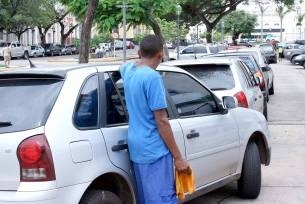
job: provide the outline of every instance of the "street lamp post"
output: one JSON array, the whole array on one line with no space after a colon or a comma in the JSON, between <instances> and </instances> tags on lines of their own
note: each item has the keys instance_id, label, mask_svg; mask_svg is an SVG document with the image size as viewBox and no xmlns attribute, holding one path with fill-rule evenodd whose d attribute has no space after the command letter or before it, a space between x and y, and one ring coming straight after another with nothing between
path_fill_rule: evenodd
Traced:
<instances>
[{"instance_id":1,"label":"street lamp post","mask_svg":"<svg viewBox=\"0 0 305 204\"><path fill-rule=\"evenodd\" d=\"M54 45L55 32L55 28L56 27L52 26L53 36L53 43Z\"/></svg>"},{"instance_id":2,"label":"street lamp post","mask_svg":"<svg viewBox=\"0 0 305 204\"><path fill-rule=\"evenodd\" d=\"M180 53L179 47L180 45L180 30L179 32L180 26L179 27L180 21L180 15L182 11L182 9L180 5L178 4L176 5L177 21L177 35L178 33L177 38L177 60L179 60L180 56L179 57Z\"/></svg>"},{"instance_id":3,"label":"street lamp post","mask_svg":"<svg viewBox=\"0 0 305 204\"><path fill-rule=\"evenodd\" d=\"M126 11L128 7L131 7L127 5L126 6L125 0L123 0L122 5L117 6L121 8L122 8L123 18L123 60L125 63L126 59L126 31L127 33L126 28Z\"/></svg>"}]
</instances>

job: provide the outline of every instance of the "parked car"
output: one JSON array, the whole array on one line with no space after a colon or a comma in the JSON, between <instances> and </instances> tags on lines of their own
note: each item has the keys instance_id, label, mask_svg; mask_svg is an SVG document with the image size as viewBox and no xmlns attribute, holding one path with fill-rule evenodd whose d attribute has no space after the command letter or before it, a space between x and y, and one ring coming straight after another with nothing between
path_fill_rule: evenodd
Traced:
<instances>
[{"instance_id":1,"label":"parked car","mask_svg":"<svg viewBox=\"0 0 305 204\"><path fill-rule=\"evenodd\" d=\"M122 203L137 204L134 180L126 144L128 127L128 120L122 79L113 79L118 73L119 65L74 65L74 67L55 67L1 71L0 76L0 105L1 109L0 128L0 163L5 165L0 165L0 204L14 203L53 204L63 203L74 204L110 203L117 204ZM244 198L255 198L259 195L261 187L261 164L269 165L271 157L271 143L267 122L262 114L254 110L237 107L234 98L229 96L219 99L197 79L187 72L176 67L159 66L158 70L163 78L168 96L168 115L175 138L184 158L189 162L195 175L196 193L185 196L187 201L197 196L237 180L239 195Z\"/></svg>"},{"instance_id":2,"label":"parked car","mask_svg":"<svg viewBox=\"0 0 305 204\"><path fill-rule=\"evenodd\" d=\"M105 48L103 49L107 52L111 50L111 43L99 43L100 48Z\"/></svg>"},{"instance_id":3,"label":"parked car","mask_svg":"<svg viewBox=\"0 0 305 204\"><path fill-rule=\"evenodd\" d=\"M68 45L59 45L61 48L61 53L64 55L72 55L73 53L72 52L72 48Z\"/></svg>"},{"instance_id":4,"label":"parked car","mask_svg":"<svg viewBox=\"0 0 305 204\"><path fill-rule=\"evenodd\" d=\"M296 39L295 44L305 45L305 40L297 40Z\"/></svg>"},{"instance_id":5,"label":"parked car","mask_svg":"<svg viewBox=\"0 0 305 204\"><path fill-rule=\"evenodd\" d=\"M273 95L274 93L274 75L272 69L265 58L262 54L259 48L240 48L242 49L232 50L223 51L220 53L235 52L239 52L248 53L252 55L255 59L263 72L264 77L267 83L267 84L269 95Z\"/></svg>"},{"instance_id":6,"label":"parked car","mask_svg":"<svg viewBox=\"0 0 305 204\"><path fill-rule=\"evenodd\" d=\"M42 46L45 50L45 55L47 55L52 56L57 55L61 56L62 54L62 49L60 45L51 43L45 43L47 44L43 44Z\"/></svg>"},{"instance_id":7,"label":"parked car","mask_svg":"<svg viewBox=\"0 0 305 204\"><path fill-rule=\"evenodd\" d=\"M115 41L111 43L111 49L112 51L115 47L115 50L118 50L123 49L123 41L121 40L115 40Z\"/></svg>"},{"instance_id":8,"label":"parked car","mask_svg":"<svg viewBox=\"0 0 305 204\"><path fill-rule=\"evenodd\" d=\"M196 59L206 55L219 52L222 49L216 44L192 44L194 45L190 45L180 50L179 51L179 59ZM177 58L177 50L173 51L175 52L169 52L169 59L172 60L176 60Z\"/></svg>"},{"instance_id":9,"label":"parked car","mask_svg":"<svg viewBox=\"0 0 305 204\"><path fill-rule=\"evenodd\" d=\"M304 67L305 69L305 54L299 54L301 55L296 56L294 60L294 63L297 64L298 64Z\"/></svg>"},{"instance_id":10,"label":"parked car","mask_svg":"<svg viewBox=\"0 0 305 204\"><path fill-rule=\"evenodd\" d=\"M208 56L206 57L235 57L240 59L247 65L249 69L254 75L254 76L259 78L259 87L263 94L266 102L270 101L269 100L269 97L268 84L266 80L263 72L261 68L258 64L254 57L249 53L237 52L227 52L225 53L219 53ZM266 114L263 115L267 115L267 112Z\"/></svg>"},{"instance_id":11,"label":"parked car","mask_svg":"<svg viewBox=\"0 0 305 204\"><path fill-rule=\"evenodd\" d=\"M6 45L7 43L11 50L11 57L14 58L23 58L27 59L29 56L29 47L27 46L22 45L21 43L17 41L12 41L14 42L0 42L0 59L3 59L3 56L2 49L7 46Z\"/></svg>"},{"instance_id":12,"label":"parked car","mask_svg":"<svg viewBox=\"0 0 305 204\"><path fill-rule=\"evenodd\" d=\"M79 48L75 45L68 45L69 48L70 46L72 53L73 54L78 54L79 52Z\"/></svg>"},{"instance_id":13,"label":"parked car","mask_svg":"<svg viewBox=\"0 0 305 204\"><path fill-rule=\"evenodd\" d=\"M299 47L294 49L290 49L286 54L286 58L293 64L295 64L295 57L301 54L305 54L305 45L300 45Z\"/></svg>"},{"instance_id":14,"label":"parked car","mask_svg":"<svg viewBox=\"0 0 305 204\"><path fill-rule=\"evenodd\" d=\"M163 63L165 64L179 67L189 72L195 76L204 84L209 88L220 98L227 96L232 96L237 98L238 106L253 109L260 112L264 115L266 119L268 118L267 111L267 100L265 100L263 94L259 87L259 79L253 74L245 63L241 60L237 58L224 58L211 57L207 58L194 60L186 60L170 61Z\"/></svg>"},{"instance_id":15,"label":"parked car","mask_svg":"<svg viewBox=\"0 0 305 204\"><path fill-rule=\"evenodd\" d=\"M134 49L135 47L135 45L132 41L128 40L126 42L126 48L129 49Z\"/></svg>"},{"instance_id":16,"label":"parked car","mask_svg":"<svg viewBox=\"0 0 305 204\"><path fill-rule=\"evenodd\" d=\"M277 53L273 45L268 43L263 43L265 44L260 44L259 47L260 48L262 53L266 59L269 64L273 63L277 63L278 58L277 57Z\"/></svg>"},{"instance_id":17,"label":"parked car","mask_svg":"<svg viewBox=\"0 0 305 204\"><path fill-rule=\"evenodd\" d=\"M284 48L283 55L284 53L284 58L289 58L287 56L287 52L288 52L292 49L297 49L302 45L290 43L287 43Z\"/></svg>"},{"instance_id":18,"label":"parked car","mask_svg":"<svg viewBox=\"0 0 305 204\"><path fill-rule=\"evenodd\" d=\"M45 54L45 51L43 47L39 45L33 45L29 47L31 48L30 49L29 56L31 57L35 57L42 56L42 58Z\"/></svg>"}]
</instances>

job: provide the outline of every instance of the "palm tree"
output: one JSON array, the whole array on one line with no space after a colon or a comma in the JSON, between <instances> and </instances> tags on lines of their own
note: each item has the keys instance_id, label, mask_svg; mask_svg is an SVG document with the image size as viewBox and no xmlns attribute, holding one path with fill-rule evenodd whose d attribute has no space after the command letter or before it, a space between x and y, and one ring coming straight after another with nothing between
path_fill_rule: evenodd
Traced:
<instances>
[{"instance_id":1,"label":"palm tree","mask_svg":"<svg viewBox=\"0 0 305 204\"><path fill-rule=\"evenodd\" d=\"M282 2L278 2L276 5L276 12L280 18L280 42L282 42L282 27L283 19L287 13L289 13L292 9L292 7L291 6L287 6Z\"/></svg>"}]
</instances>

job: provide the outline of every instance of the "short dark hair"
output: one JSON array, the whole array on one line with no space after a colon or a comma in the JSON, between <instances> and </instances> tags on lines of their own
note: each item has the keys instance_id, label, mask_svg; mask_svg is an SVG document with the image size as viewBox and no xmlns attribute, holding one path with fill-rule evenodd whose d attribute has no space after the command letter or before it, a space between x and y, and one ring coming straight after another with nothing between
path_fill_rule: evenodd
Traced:
<instances>
[{"instance_id":1,"label":"short dark hair","mask_svg":"<svg viewBox=\"0 0 305 204\"><path fill-rule=\"evenodd\" d=\"M147 35L141 40L140 44L140 48L141 56L146 58L150 58L154 56L159 52L162 50L163 50L163 46L162 41L159 36L153 35Z\"/></svg>"}]
</instances>

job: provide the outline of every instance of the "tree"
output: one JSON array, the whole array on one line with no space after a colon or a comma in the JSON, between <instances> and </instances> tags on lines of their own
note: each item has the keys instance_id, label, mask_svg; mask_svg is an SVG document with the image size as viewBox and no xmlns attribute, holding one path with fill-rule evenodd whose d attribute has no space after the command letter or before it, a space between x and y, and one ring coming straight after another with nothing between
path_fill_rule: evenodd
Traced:
<instances>
[{"instance_id":1,"label":"tree","mask_svg":"<svg viewBox=\"0 0 305 204\"><path fill-rule=\"evenodd\" d=\"M212 31L220 20L225 16L232 12L236 10L237 5L245 1L246 0L181 0L181 4L183 12L182 13L182 18L185 22L189 22L193 25L201 21L206 26L207 32L206 36L207 42L211 43L212 41Z\"/></svg>"},{"instance_id":2,"label":"tree","mask_svg":"<svg viewBox=\"0 0 305 204\"><path fill-rule=\"evenodd\" d=\"M96 11L99 5L99 0L76 0L72 1L68 0L61 0L61 1L64 5L68 6L69 11L73 13L78 19L78 20L82 22L81 37L79 53L79 63L88 63L89 59L89 48L91 36L91 31L95 16ZM103 3L104 5L104 0Z\"/></svg>"},{"instance_id":3,"label":"tree","mask_svg":"<svg viewBox=\"0 0 305 204\"><path fill-rule=\"evenodd\" d=\"M252 34L250 33L254 30L257 19L256 16L249 14L248 15L245 11L241 10L242 11L235 11L230 14L223 19L224 25L223 30L224 28L224 32L233 34L232 35L232 40L235 45L236 45L237 42L236 41L239 35L242 34Z\"/></svg>"},{"instance_id":4,"label":"tree","mask_svg":"<svg viewBox=\"0 0 305 204\"><path fill-rule=\"evenodd\" d=\"M283 31L282 32L283 27L282 26L283 20L286 14L290 12L291 10L292 12L292 5L286 5L284 2L284 0L279 0L275 2L276 4L276 12L278 15L280 19L280 42L282 42L282 33Z\"/></svg>"},{"instance_id":5,"label":"tree","mask_svg":"<svg viewBox=\"0 0 305 204\"><path fill-rule=\"evenodd\" d=\"M125 1L128 6L127 14L126 18L129 25L130 26L145 25L153 29L154 34L158 36L162 40L163 44L165 44L165 40L162 32L157 20L158 18L163 16L168 13L175 12L176 6L176 0L166 0L168 1L160 0L153 0L155 1L147 0L127 0ZM113 28L117 28L123 19L122 10L117 6L122 4L122 0L104 0L102 4L98 7L97 12L97 16L96 21L99 29L103 31L109 30L110 32ZM168 58L168 51L165 45L164 50L165 60L169 59Z\"/></svg>"},{"instance_id":6,"label":"tree","mask_svg":"<svg viewBox=\"0 0 305 204\"><path fill-rule=\"evenodd\" d=\"M174 42L177 37L179 36L179 39L184 39L186 35L188 32L188 30L185 25L180 25L178 30L177 23L173 21L168 21L165 19L163 19L157 18L157 22L160 27L161 31L165 41L168 42Z\"/></svg>"}]
</instances>

